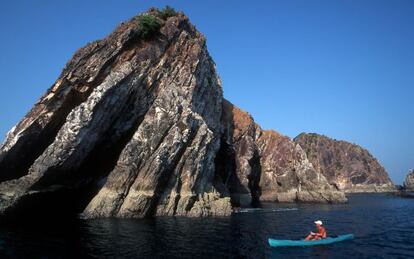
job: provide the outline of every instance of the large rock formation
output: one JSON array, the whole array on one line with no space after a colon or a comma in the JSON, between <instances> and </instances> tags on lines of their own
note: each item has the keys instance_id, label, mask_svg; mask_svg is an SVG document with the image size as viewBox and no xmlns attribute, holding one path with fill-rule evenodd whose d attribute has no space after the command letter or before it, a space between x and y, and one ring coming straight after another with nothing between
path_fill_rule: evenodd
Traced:
<instances>
[{"instance_id":1,"label":"large rock formation","mask_svg":"<svg viewBox=\"0 0 414 259\"><path fill-rule=\"evenodd\" d=\"M403 187L405 191L407 191L414 192L414 171L412 168L408 173L403 184Z\"/></svg>"},{"instance_id":2,"label":"large rock formation","mask_svg":"<svg viewBox=\"0 0 414 259\"><path fill-rule=\"evenodd\" d=\"M256 124L251 116L225 100L222 117L224 128L221 156L225 165L219 168L218 173L222 176L231 194L234 203L243 205L253 200L287 202L299 201L312 202L346 202L345 196L330 186L324 176L317 172L307 158L302 148L287 137L271 130L263 130Z\"/></svg>"},{"instance_id":3,"label":"large rock formation","mask_svg":"<svg viewBox=\"0 0 414 259\"><path fill-rule=\"evenodd\" d=\"M146 16L161 24L160 29L147 38L142 36L145 24L139 23L139 16L120 26L110 35L101 41L95 42L79 50L65 68L57 81L18 125L9 134L0 154L1 178L1 211L5 213L27 200L31 200L68 188L83 189L98 188L99 192L89 202L83 214L87 217L115 216L122 217L140 217L154 215L228 215L230 211L229 198L222 198L212 185L214 174L214 157L220 145L221 124L220 117L222 106L222 89L212 60L207 52L205 38L189 23L188 18L181 14L163 20L157 10L151 10Z\"/></svg>"},{"instance_id":4,"label":"large rock formation","mask_svg":"<svg viewBox=\"0 0 414 259\"><path fill-rule=\"evenodd\" d=\"M302 146L306 153L308 158L317 171L321 172L328 180L332 184L340 190L347 192L386 192L395 191L395 187L384 168L380 164L367 150L357 145L343 141L339 141L320 135L313 133L308 134L302 133L293 140Z\"/></svg>"},{"instance_id":5,"label":"large rock formation","mask_svg":"<svg viewBox=\"0 0 414 259\"><path fill-rule=\"evenodd\" d=\"M230 196L244 195L257 200L288 201L344 201L344 194L333 191L323 176L314 170L299 145L273 131L262 131L249 116L223 100L221 85L212 60L207 51L205 38L194 27L182 13L166 12L151 10L120 25L115 31L103 40L94 42L79 50L67 64L59 78L26 116L9 133L0 151L0 214L10 215L40 212L83 212L83 217L143 217L161 215L205 216L212 215L227 215L231 213Z\"/></svg>"}]
</instances>

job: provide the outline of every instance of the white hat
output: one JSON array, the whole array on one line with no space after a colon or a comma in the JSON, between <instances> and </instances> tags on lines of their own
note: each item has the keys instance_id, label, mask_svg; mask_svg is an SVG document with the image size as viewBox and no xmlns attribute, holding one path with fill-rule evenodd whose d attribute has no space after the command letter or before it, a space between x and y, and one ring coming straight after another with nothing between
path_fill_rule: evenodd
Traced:
<instances>
[{"instance_id":1,"label":"white hat","mask_svg":"<svg viewBox=\"0 0 414 259\"><path fill-rule=\"evenodd\" d=\"M323 224L321 220L318 220L314 222L315 224L322 225Z\"/></svg>"}]
</instances>

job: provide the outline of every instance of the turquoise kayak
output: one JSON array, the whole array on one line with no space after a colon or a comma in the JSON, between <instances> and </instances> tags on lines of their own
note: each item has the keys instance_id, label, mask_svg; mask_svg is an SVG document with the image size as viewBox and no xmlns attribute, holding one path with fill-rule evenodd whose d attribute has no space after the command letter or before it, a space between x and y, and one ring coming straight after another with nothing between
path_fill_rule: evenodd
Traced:
<instances>
[{"instance_id":1,"label":"turquoise kayak","mask_svg":"<svg viewBox=\"0 0 414 259\"><path fill-rule=\"evenodd\" d=\"M319 240L312 240L308 241L304 240L278 240L269 238L268 241L270 246L275 247L281 247L302 246L306 246L325 245L330 244L347 240L351 240L355 237L354 236L353 234L347 234L343 235L340 235Z\"/></svg>"}]
</instances>

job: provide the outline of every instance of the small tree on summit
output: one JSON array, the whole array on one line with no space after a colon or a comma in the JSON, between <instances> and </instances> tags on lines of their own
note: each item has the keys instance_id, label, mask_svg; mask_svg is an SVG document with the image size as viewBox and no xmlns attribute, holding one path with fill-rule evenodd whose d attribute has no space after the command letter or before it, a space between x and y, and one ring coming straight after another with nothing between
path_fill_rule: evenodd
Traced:
<instances>
[{"instance_id":1,"label":"small tree on summit","mask_svg":"<svg viewBox=\"0 0 414 259\"><path fill-rule=\"evenodd\" d=\"M165 20L170 17L175 16L178 14L175 9L167 5L166 7L160 10L155 8L151 11L149 13L140 15L134 18L137 28L137 32L140 38L144 39L148 38L153 35L159 30L162 25L163 21L161 20Z\"/></svg>"},{"instance_id":2,"label":"small tree on summit","mask_svg":"<svg viewBox=\"0 0 414 259\"><path fill-rule=\"evenodd\" d=\"M148 14L144 14L137 17L136 20L138 27L138 32L142 38L147 38L157 32L161 26L161 24L157 17Z\"/></svg>"},{"instance_id":3,"label":"small tree on summit","mask_svg":"<svg viewBox=\"0 0 414 259\"><path fill-rule=\"evenodd\" d=\"M167 5L166 7L160 10L158 10L158 13L160 17L164 20L168 19L169 17L176 16L178 14L175 9Z\"/></svg>"}]
</instances>

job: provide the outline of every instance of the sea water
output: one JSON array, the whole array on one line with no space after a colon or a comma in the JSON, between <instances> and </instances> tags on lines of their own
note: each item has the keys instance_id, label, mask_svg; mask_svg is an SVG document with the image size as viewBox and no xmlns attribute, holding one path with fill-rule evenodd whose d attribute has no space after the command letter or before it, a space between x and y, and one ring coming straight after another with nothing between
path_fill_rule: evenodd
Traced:
<instances>
[{"instance_id":1,"label":"sea water","mask_svg":"<svg viewBox=\"0 0 414 259\"><path fill-rule=\"evenodd\" d=\"M260 208L244 209L228 218L198 218L164 217L153 219L113 219L83 220L75 218L66 218L51 220L30 220L29 214L27 222L0 224L0 258L198 258L370 258L414 258L414 199L405 199L395 196L383 194L360 194L349 196L349 203L332 205L326 204L262 204ZM311 231L315 231L313 221L322 220L329 234L333 235L353 233L356 239L324 246L310 247L271 248L267 242L269 237L280 239L301 239Z\"/></svg>"}]
</instances>

